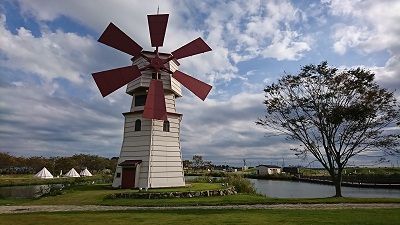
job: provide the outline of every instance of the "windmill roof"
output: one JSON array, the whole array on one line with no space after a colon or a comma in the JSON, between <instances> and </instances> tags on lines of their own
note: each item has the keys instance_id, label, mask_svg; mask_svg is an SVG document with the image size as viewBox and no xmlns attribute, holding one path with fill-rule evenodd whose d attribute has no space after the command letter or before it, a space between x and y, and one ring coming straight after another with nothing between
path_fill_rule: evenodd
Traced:
<instances>
[{"instance_id":1,"label":"windmill roof","mask_svg":"<svg viewBox=\"0 0 400 225\"><path fill-rule=\"evenodd\" d=\"M124 116L127 115L135 114L139 114L143 113L144 110L137 110L139 111L130 112L126 112L122 113ZM181 116L183 115L179 113L167 112L167 115Z\"/></svg>"},{"instance_id":2,"label":"windmill roof","mask_svg":"<svg viewBox=\"0 0 400 225\"><path fill-rule=\"evenodd\" d=\"M159 52L160 57L161 56L165 56L167 57L171 56L171 53L165 53ZM152 55L156 54L152 51L142 51L142 53L145 53L147 55ZM180 64L175 58L171 61L174 61L175 64L179 66ZM138 57L133 57L132 56L131 61L137 60L135 59L140 58L140 56Z\"/></svg>"},{"instance_id":3,"label":"windmill roof","mask_svg":"<svg viewBox=\"0 0 400 225\"><path fill-rule=\"evenodd\" d=\"M263 164L256 167L261 167L274 168L282 168L280 166L272 165L265 165Z\"/></svg>"},{"instance_id":4,"label":"windmill roof","mask_svg":"<svg viewBox=\"0 0 400 225\"><path fill-rule=\"evenodd\" d=\"M143 161L141 160L126 160L118 164L118 166L136 166L136 165L141 163Z\"/></svg>"}]
</instances>

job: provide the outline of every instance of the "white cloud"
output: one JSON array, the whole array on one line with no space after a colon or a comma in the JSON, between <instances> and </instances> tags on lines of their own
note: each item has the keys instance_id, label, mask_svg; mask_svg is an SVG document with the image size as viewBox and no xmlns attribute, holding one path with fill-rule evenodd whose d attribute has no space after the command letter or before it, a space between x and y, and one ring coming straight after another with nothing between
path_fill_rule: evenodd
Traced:
<instances>
[{"instance_id":1,"label":"white cloud","mask_svg":"<svg viewBox=\"0 0 400 225\"><path fill-rule=\"evenodd\" d=\"M366 28L362 28L354 26L342 26L338 25L335 29L333 37L335 40L334 46L333 47L335 52L342 55L346 53L348 47L355 47L359 45L367 39L370 35L370 34Z\"/></svg>"},{"instance_id":2,"label":"white cloud","mask_svg":"<svg viewBox=\"0 0 400 225\"><path fill-rule=\"evenodd\" d=\"M354 49L365 54L369 54L384 51L390 54L384 66L367 65L363 66L369 68L375 72L377 81L386 87L392 89L400 87L400 76L399 72L400 66L400 41L399 43L400 31L400 1L390 0L375 1L373 0L358 1L348 0L330 0L329 5L331 14L351 23L352 24L345 24L343 23L334 25L333 34L333 47L335 51L340 54L344 54L349 49Z\"/></svg>"},{"instance_id":3,"label":"white cloud","mask_svg":"<svg viewBox=\"0 0 400 225\"><path fill-rule=\"evenodd\" d=\"M262 51L262 56L267 57L275 58L278 60L296 60L300 59L303 55L305 51L309 51L312 49L307 42L301 41L295 41L299 35L295 31L291 32L283 32L276 35L272 41L271 45Z\"/></svg>"},{"instance_id":4,"label":"white cloud","mask_svg":"<svg viewBox=\"0 0 400 225\"><path fill-rule=\"evenodd\" d=\"M255 124L257 118L262 117L264 112L263 99L263 93L257 93L253 94L245 92L241 92L224 100L207 99L204 103L189 96L179 100L177 104L178 111L182 112L184 116L181 126L182 151L184 156L190 156L195 154L199 154L216 159L224 158L226 160L249 158L257 156L261 159L270 158L279 158L288 153L290 148L281 137L275 138L266 138L265 135L266 130Z\"/></svg>"},{"instance_id":5,"label":"white cloud","mask_svg":"<svg viewBox=\"0 0 400 225\"><path fill-rule=\"evenodd\" d=\"M399 92L400 90L400 55L395 55L390 58L385 64L385 65L381 67L377 66L370 67L371 70L375 72L376 76L375 77L377 81L385 87L391 89L389 90L393 91L395 90ZM400 98L398 98L399 100L400 102Z\"/></svg>"},{"instance_id":6,"label":"white cloud","mask_svg":"<svg viewBox=\"0 0 400 225\"><path fill-rule=\"evenodd\" d=\"M63 95L58 89L56 94L49 93L45 91L46 87L32 83L25 84L10 85L0 86L0 96L8 96L0 102L1 109L0 112L0 129L1 151L7 151L30 155L69 155L73 153L81 153L90 152L108 156L118 154L118 149L114 146L120 146L122 136L123 122L123 118L120 112L114 113L121 110L121 99L118 103L112 104L108 104L98 97L97 99L75 98Z\"/></svg>"},{"instance_id":7,"label":"white cloud","mask_svg":"<svg viewBox=\"0 0 400 225\"><path fill-rule=\"evenodd\" d=\"M352 25L343 26L339 29L334 31L334 41L344 49L348 47L354 47L359 48L368 53L388 49L399 49L400 45L398 38L400 34L400 24L397 22L400 21L400 1L387 0L385 1L376 1L372 0L362 1L356 1L348 0L344 1L340 0L332 0L330 3L331 14L342 17L347 17L352 23ZM344 42L342 36L349 41Z\"/></svg>"},{"instance_id":8,"label":"white cloud","mask_svg":"<svg viewBox=\"0 0 400 225\"><path fill-rule=\"evenodd\" d=\"M58 30L55 32L44 31L40 37L36 37L32 35L31 31L23 27L18 28L17 33L14 34L7 30L5 25L6 19L5 15L0 15L0 51L5 57L0 58L0 66L22 71L35 73L45 80L50 81L56 78L63 78L76 83L82 83L83 71L88 71L85 68L89 63L94 63L89 54L93 52L94 44L93 40L88 37L82 37L72 33L64 33Z\"/></svg>"},{"instance_id":9,"label":"white cloud","mask_svg":"<svg viewBox=\"0 0 400 225\"><path fill-rule=\"evenodd\" d=\"M211 42L216 43L220 45L229 46L230 53L228 56L236 63L243 61L247 61L260 56L266 58L274 58L280 60L297 60L302 57L304 53L311 50L311 40L308 36L304 36L292 28L300 25L304 12L297 9L288 1L251 1L227 2L223 1L215 4L212 10L206 9L209 14L205 22L207 29L210 33L209 38Z\"/></svg>"}]
</instances>

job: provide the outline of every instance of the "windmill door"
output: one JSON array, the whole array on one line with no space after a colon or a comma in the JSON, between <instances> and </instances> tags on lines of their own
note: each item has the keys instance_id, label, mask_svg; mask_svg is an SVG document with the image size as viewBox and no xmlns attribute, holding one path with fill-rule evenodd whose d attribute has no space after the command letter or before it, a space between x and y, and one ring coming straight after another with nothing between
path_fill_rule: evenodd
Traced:
<instances>
[{"instance_id":1,"label":"windmill door","mask_svg":"<svg viewBox=\"0 0 400 225\"><path fill-rule=\"evenodd\" d=\"M135 167L124 167L126 168L122 168L122 175L121 188L125 189L126 188L134 188L135 184L135 175L136 171Z\"/></svg>"}]
</instances>

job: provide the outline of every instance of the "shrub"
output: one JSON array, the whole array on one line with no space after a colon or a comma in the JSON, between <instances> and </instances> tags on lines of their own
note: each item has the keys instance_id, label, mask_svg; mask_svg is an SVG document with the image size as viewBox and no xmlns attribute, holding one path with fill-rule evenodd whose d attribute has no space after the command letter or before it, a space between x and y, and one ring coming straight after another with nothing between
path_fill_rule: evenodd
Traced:
<instances>
[{"instance_id":1,"label":"shrub","mask_svg":"<svg viewBox=\"0 0 400 225\"><path fill-rule=\"evenodd\" d=\"M189 180L191 181L188 182L193 183L223 183L224 181L223 179L215 177L207 176L199 176L197 177Z\"/></svg>"},{"instance_id":2,"label":"shrub","mask_svg":"<svg viewBox=\"0 0 400 225\"><path fill-rule=\"evenodd\" d=\"M225 183L228 183L228 185L234 186L236 191L239 193L250 193L255 194L256 192L254 185L251 182L251 181L245 178L241 175L237 174L227 174L227 176L223 179Z\"/></svg>"}]
</instances>

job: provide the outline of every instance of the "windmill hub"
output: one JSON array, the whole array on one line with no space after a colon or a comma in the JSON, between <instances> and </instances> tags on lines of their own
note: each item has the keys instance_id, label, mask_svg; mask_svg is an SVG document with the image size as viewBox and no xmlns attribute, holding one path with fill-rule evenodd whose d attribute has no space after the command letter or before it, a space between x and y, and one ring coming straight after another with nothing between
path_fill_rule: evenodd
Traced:
<instances>
[{"instance_id":1,"label":"windmill hub","mask_svg":"<svg viewBox=\"0 0 400 225\"><path fill-rule=\"evenodd\" d=\"M185 185L180 144L180 126L182 115L176 112L175 101L177 97L181 97L181 84L204 101L212 87L208 84L178 70L179 63L177 60L210 51L212 50L200 37L170 53L159 53L157 49L163 45L169 15L165 14L147 15L151 42L151 46L156 48L155 52L143 51L143 48L111 22L97 41L133 56L132 65L94 73L92 75L103 97L108 95L127 84L127 93L133 96L130 112L122 113L125 117L124 138L114 177L113 187L132 188L177 187Z\"/></svg>"},{"instance_id":2,"label":"windmill hub","mask_svg":"<svg viewBox=\"0 0 400 225\"><path fill-rule=\"evenodd\" d=\"M153 69L157 72L158 72L162 69L165 69L165 67L163 63L163 61L157 54L152 60L151 58L150 64Z\"/></svg>"}]
</instances>

